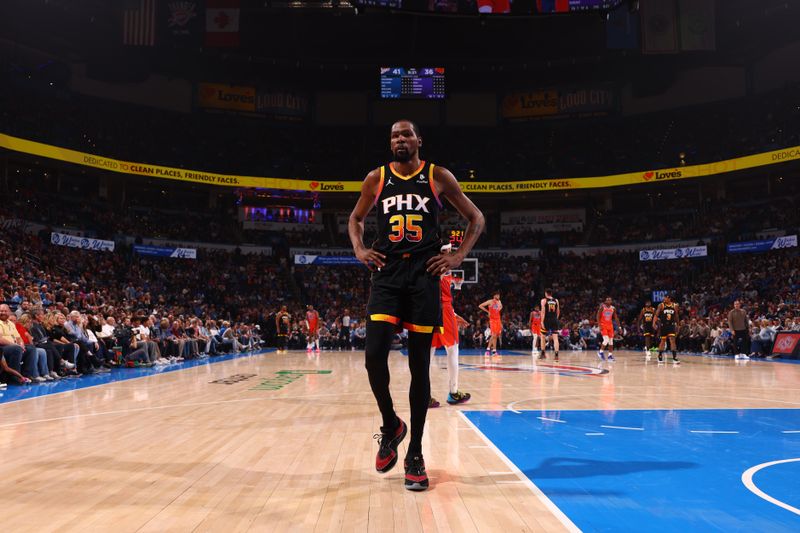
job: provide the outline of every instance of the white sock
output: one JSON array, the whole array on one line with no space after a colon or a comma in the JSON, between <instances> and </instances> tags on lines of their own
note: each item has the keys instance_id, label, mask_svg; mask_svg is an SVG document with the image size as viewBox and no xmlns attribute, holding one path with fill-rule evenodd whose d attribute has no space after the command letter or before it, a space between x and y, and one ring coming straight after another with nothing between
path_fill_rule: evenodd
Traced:
<instances>
[{"instance_id":1,"label":"white sock","mask_svg":"<svg viewBox=\"0 0 800 533\"><path fill-rule=\"evenodd\" d=\"M319 350L320 348L319 339L315 340L316 349Z\"/></svg>"},{"instance_id":2,"label":"white sock","mask_svg":"<svg viewBox=\"0 0 800 533\"><path fill-rule=\"evenodd\" d=\"M450 393L454 393L458 392L458 384L459 360L458 362L459 354L459 344L454 344L456 345L446 347Z\"/></svg>"}]
</instances>

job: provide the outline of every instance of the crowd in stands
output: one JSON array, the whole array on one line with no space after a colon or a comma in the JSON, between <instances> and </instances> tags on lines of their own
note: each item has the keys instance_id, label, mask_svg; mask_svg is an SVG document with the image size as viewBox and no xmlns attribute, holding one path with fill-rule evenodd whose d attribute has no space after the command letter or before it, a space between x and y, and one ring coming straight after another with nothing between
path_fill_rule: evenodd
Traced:
<instances>
[{"instance_id":1,"label":"crowd in stands","mask_svg":"<svg viewBox=\"0 0 800 533\"><path fill-rule=\"evenodd\" d=\"M200 251L197 261L139 257L122 247L111 254L56 246L41 236L7 228L0 233L0 324L7 381L42 382L72 375L104 372L117 365L152 365L259 347L274 340L277 307L287 305L291 316L289 348L305 347L305 305L312 302L321 313L321 347L332 350L364 348L365 310L369 287L368 271L360 266L327 267L291 265L269 256L246 256L231 252ZM705 259L641 262L636 253L609 253L586 257L558 256L540 259L487 256L479 260L480 284L465 284L455 296L455 309L470 323L461 333L462 347L483 347L488 319L477 308L498 289L504 304L503 348L529 349L528 315L540 298L545 283L552 287L562 306L563 348L594 349L598 339L596 312L600 301L610 295L618 309L617 345L639 349L644 341L637 313L654 290L671 290L682 309L677 338L679 349L693 352L769 354L777 331L800 330L800 263L797 247L760 254L713 254ZM747 335L740 340L728 322L728 313L737 299L748 314Z\"/></svg>"},{"instance_id":2,"label":"crowd in stands","mask_svg":"<svg viewBox=\"0 0 800 533\"><path fill-rule=\"evenodd\" d=\"M644 344L642 324L638 322L639 312L654 291L669 290L682 310L677 339L679 349L685 351L730 354L739 349L757 355L768 355L775 332L783 330L800 331L800 256L796 248L755 255L713 256L709 259L648 262L640 262L637 253L603 254L589 257L565 256L549 261L503 257L483 258L479 261L480 283L463 285L455 295L455 308L470 324L461 331L461 346L482 347L487 339L488 318L477 309L496 289L502 294L504 324L503 347L517 349L530 347L529 314L541 299L545 279L552 286L562 305L561 336L565 346L577 349L599 348L599 326L596 320L598 305L607 296L612 297L620 319L616 332L618 345L639 350ZM367 271L358 265L329 268L313 266L294 266L294 275L304 302L314 302L329 330L340 330L340 309L348 308L363 321L369 286ZM754 348L735 344L727 315L736 300L740 300L749 317ZM302 334L302 315L293 328L299 338Z\"/></svg>"},{"instance_id":3,"label":"crowd in stands","mask_svg":"<svg viewBox=\"0 0 800 533\"><path fill-rule=\"evenodd\" d=\"M268 303L280 302L290 295L286 274L273 259L265 256L243 256L235 253L202 251L199 260L164 260L139 257L124 249L113 252L94 252L52 245L49 240L7 227L0 232L0 298L17 321L19 336L9 335L22 352L12 346L3 348L6 360L23 378L37 381L72 371L90 374L121 363L162 364L175 360L253 348L262 344L261 326L267 322ZM36 353L39 348L45 350L47 365L38 366Z\"/></svg>"},{"instance_id":4,"label":"crowd in stands","mask_svg":"<svg viewBox=\"0 0 800 533\"><path fill-rule=\"evenodd\" d=\"M681 314L677 335L679 350L722 354L741 353L768 356L776 332L783 330L800 331L800 256L796 248L755 255L718 256L703 260L640 262L636 253L606 254L584 258L564 256L550 263L534 279L548 279L562 305L562 338L565 346L580 349L598 348L600 338L596 315L601 301L607 296L612 297L620 319L616 332L618 345L630 348L642 348L644 343L642 324L638 322L639 310L655 290L667 290L673 293ZM456 299L456 308L476 326L465 335L466 339L484 340L488 321L470 310L489 295L493 287L500 290L504 305L505 327L503 339L505 347L529 347L531 338L522 334L528 327L528 316L542 294L541 284L532 285L517 273L526 267L507 260L481 262L481 287L472 295L472 287L466 284ZM733 342L733 330L728 321L728 313L736 300L740 301L749 318L748 331L754 348ZM537 272L529 267L524 271Z\"/></svg>"},{"instance_id":5,"label":"crowd in stands","mask_svg":"<svg viewBox=\"0 0 800 533\"><path fill-rule=\"evenodd\" d=\"M659 205L657 209L643 211L640 206L625 206L621 209L609 212L596 211L593 215L592 227L585 237L585 244L606 244L618 242L638 242L661 241L673 239L689 239L697 237L718 237L728 241L753 240L759 231L776 228L796 228L800 226L800 208L797 195L771 196L763 194L759 197L725 202L706 201L693 203L682 197L673 207ZM670 216L664 217L664 211L668 211Z\"/></svg>"}]
</instances>

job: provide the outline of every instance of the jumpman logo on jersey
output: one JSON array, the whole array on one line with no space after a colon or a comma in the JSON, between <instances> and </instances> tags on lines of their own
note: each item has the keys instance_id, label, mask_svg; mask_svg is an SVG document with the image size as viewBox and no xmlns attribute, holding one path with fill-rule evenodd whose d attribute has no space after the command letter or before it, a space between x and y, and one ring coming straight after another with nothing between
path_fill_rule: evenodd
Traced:
<instances>
[{"instance_id":1,"label":"jumpman logo on jersey","mask_svg":"<svg viewBox=\"0 0 800 533\"><path fill-rule=\"evenodd\" d=\"M389 186L394 185L393 181L392 180L392 176L389 176L389 178L387 182L386 183L387 188Z\"/></svg>"}]
</instances>

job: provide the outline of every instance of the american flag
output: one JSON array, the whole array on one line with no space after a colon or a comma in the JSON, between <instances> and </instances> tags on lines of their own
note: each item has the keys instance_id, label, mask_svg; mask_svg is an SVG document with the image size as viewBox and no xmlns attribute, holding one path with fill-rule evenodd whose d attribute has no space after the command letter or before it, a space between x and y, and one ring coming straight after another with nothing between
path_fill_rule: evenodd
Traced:
<instances>
[{"instance_id":1,"label":"american flag","mask_svg":"<svg viewBox=\"0 0 800 533\"><path fill-rule=\"evenodd\" d=\"M156 0L137 0L129 3L132 7L124 9L123 14L123 44L135 46L155 46L156 10Z\"/></svg>"}]
</instances>

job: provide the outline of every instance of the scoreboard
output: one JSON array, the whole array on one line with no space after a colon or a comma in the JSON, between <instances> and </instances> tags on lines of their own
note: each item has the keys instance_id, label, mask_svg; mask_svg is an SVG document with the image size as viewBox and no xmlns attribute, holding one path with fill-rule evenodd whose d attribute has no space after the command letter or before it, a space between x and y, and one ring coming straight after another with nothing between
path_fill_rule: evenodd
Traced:
<instances>
[{"instance_id":1,"label":"scoreboard","mask_svg":"<svg viewBox=\"0 0 800 533\"><path fill-rule=\"evenodd\" d=\"M445 72L444 68L380 68L380 93L382 99L445 99Z\"/></svg>"},{"instance_id":2,"label":"scoreboard","mask_svg":"<svg viewBox=\"0 0 800 533\"><path fill-rule=\"evenodd\" d=\"M449 241L453 248L455 250L459 248L463 242L465 234L465 230L450 230Z\"/></svg>"}]
</instances>

